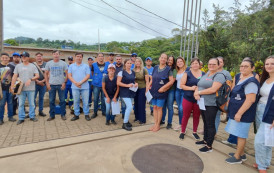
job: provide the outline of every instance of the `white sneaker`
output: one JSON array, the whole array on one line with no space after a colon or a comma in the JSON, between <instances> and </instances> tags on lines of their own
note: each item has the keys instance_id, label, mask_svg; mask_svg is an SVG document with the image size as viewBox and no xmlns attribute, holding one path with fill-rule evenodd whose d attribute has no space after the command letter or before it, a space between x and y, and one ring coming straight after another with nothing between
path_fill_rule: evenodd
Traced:
<instances>
[{"instance_id":1,"label":"white sneaker","mask_svg":"<svg viewBox=\"0 0 274 173\"><path fill-rule=\"evenodd\" d=\"M179 125L173 128L175 131L180 131L181 127L181 125Z\"/></svg>"}]
</instances>

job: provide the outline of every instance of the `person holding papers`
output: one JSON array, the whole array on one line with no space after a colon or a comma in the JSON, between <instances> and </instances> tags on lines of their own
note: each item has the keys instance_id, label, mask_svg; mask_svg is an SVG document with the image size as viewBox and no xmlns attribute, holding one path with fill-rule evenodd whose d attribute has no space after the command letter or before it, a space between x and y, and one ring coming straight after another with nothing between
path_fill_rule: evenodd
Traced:
<instances>
[{"instance_id":1,"label":"person holding papers","mask_svg":"<svg viewBox=\"0 0 274 173\"><path fill-rule=\"evenodd\" d=\"M148 71L144 68L144 64L141 58L139 57L137 57L135 62L135 66L133 70L134 71L136 76L135 81L137 84L138 82L138 89L134 98L134 108L135 120L133 121L139 121L139 124L145 124L146 122L146 109L145 111L146 105L146 98L145 93L148 92L149 88L149 76Z\"/></svg>"},{"instance_id":2,"label":"person holding papers","mask_svg":"<svg viewBox=\"0 0 274 173\"><path fill-rule=\"evenodd\" d=\"M198 83L200 79L205 73L203 72L199 69L200 65L200 60L197 58L193 58L191 61L191 67L190 71L186 72L183 76L181 80L180 87L184 90L183 103L182 101L183 109L183 115L181 127L181 133L179 137L180 139L184 139L184 138L186 131L186 127L190 116L192 111L193 111L193 132L192 136L197 140L201 139L200 138L197 133L197 129L199 124L200 112L199 106L198 106L197 102L194 97L194 92L197 87L197 83Z\"/></svg>"},{"instance_id":3,"label":"person holding papers","mask_svg":"<svg viewBox=\"0 0 274 173\"><path fill-rule=\"evenodd\" d=\"M229 153L230 157L225 161L230 164L243 163L241 162L247 159L244 153L244 149L248 135L251 123L255 120L256 108L257 103L256 100L256 96L258 92L259 88L259 83L252 73L254 69L254 62L250 60L243 60L240 66L240 70L242 77L235 85L231 92L228 108L228 115L229 119L227 124L225 128L225 131L232 135L237 136L237 149L235 153Z\"/></svg>"},{"instance_id":4,"label":"person holding papers","mask_svg":"<svg viewBox=\"0 0 274 173\"><path fill-rule=\"evenodd\" d=\"M168 95L168 90L172 85L174 81L173 74L168 65L167 67L167 58L168 58L167 54L163 53L162 53L159 59L159 65L155 66L152 75L152 79L149 86L151 86L150 92L153 97L152 102L153 108L154 120L155 124L150 128L151 131L156 132L160 130L160 124L162 120L162 110L166 99Z\"/></svg>"},{"instance_id":5,"label":"person holding papers","mask_svg":"<svg viewBox=\"0 0 274 173\"><path fill-rule=\"evenodd\" d=\"M265 139L265 134L266 130L274 130L274 56L270 56L265 60L265 64L260 83L261 85L259 102L257 106L256 117L255 116L256 125L258 130L256 134L254 143L255 153L256 164L254 164L254 167L258 168L260 173L266 172L267 167L269 167L271 163L272 155L272 147L274 146L266 146Z\"/></svg>"},{"instance_id":6,"label":"person holding papers","mask_svg":"<svg viewBox=\"0 0 274 173\"><path fill-rule=\"evenodd\" d=\"M204 136L202 141L197 141L196 144L199 145L207 145L198 150L201 152L212 152L212 146L216 132L215 123L216 116L218 109L217 105L216 104L216 93L222 85L226 80L224 75L220 73L218 73L219 61L217 58L211 58L208 63L208 72L202 77L201 78L197 84L197 88L195 89L194 96L197 101L200 101L199 105L201 112L202 117L204 124ZM201 109L202 105L204 105L205 109ZM204 99L204 104L203 102Z\"/></svg>"},{"instance_id":7,"label":"person holding papers","mask_svg":"<svg viewBox=\"0 0 274 173\"><path fill-rule=\"evenodd\" d=\"M131 70L132 63L130 59L126 59L124 62L124 69L118 73L117 82L117 84L120 88L120 96L125 103L126 105L126 109L122 128L128 131L131 131L132 129L132 125L129 121L130 114L133 108L132 103L132 101L135 96L135 92L134 92L138 87L138 83L135 83L135 72Z\"/></svg>"},{"instance_id":8,"label":"person holding papers","mask_svg":"<svg viewBox=\"0 0 274 173\"><path fill-rule=\"evenodd\" d=\"M117 124L115 121L115 114L114 116L112 112L110 112L111 104L113 102L117 103L117 99L119 92L119 86L117 86L117 78L115 75L115 69L116 69L114 64L109 64L108 67L108 75L106 75L103 77L102 84L102 89L104 93L105 97L106 111L106 125L110 125L110 122L115 125Z\"/></svg>"}]
</instances>

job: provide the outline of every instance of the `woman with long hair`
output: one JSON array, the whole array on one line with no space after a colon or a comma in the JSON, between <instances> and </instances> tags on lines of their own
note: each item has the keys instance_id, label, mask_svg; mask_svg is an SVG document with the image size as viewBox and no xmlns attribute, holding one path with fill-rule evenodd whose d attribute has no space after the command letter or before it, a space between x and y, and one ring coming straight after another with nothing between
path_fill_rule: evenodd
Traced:
<instances>
[{"instance_id":1,"label":"woman with long hair","mask_svg":"<svg viewBox=\"0 0 274 173\"><path fill-rule=\"evenodd\" d=\"M167 64L170 68L173 74L173 85L169 88L168 93L167 99L165 101L163 108L163 113L162 120L160 124L165 124L166 110L168 110L168 117L166 129L168 129L172 128L172 122L174 110L173 111L173 106L175 98L176 79L176 64L174 56L170 56L168 59Z\"/></svg>"},{"instance_id":2,"label":"woman with long hair","mask_svg":"<svg viewBox=\"0 0 274 173\"><path fill-rule=\"evenodd\" d=\"M181 88L180 83L181 85L181 80L183 76L185 73L186 69L186 65L185 61L183 57L178 57L176 60L176 69L177 73L176 76L176 80L177 84L176 85L175 98L178 108L179 121L179 125L178 126L174 128L174 130L179 131L181 128L181 123L183 116L183 108L182 104L184 92L185 91Z\"/></svg>"},{"instance_id":3,"label":"woman with long hair","mask_svg":"<svg viewBox=\"0 0 274 173\"><path fill-rule=\"evenodd\" d=\"M198 145L206 145L198 150L201 152L213 152L212 147L214 139L216 133L215 124L216 115L218 110L218 108L216 104L216 94L215 94L219 89L225 82L225 78L223 74L222 73L218 73L219 61L217 58L211 58L208 63L208 72L203 76L201 78L197 84L197 88L195 89L194 96L196 100L200 100L200 98L203 98L205 107L205 110L201 110L201 113L204 124L204 137L202 141L199 141L195 143Z\"/></svg>"},{"instance_id":4,"label":"woman with long hair","mask_svg":"<svg viewBox=\"0 0 274 173\"><path fill-rule=\"evenodd\" d=\"M194 92L197 87L197 83L198 83L200 79L205 73L200 70L200 60L197 58L193 58L191 61L191 67L190 71L186 72L183 76L181 80L180 87L184 90L183 103L182 101L183 111L183 115L181 129L181 133L179 137L180 139L184 139L184 138L186 131L186 127L191 113L193 110L193 137L197 140L201 139L200 138L197 133L197 129L199 124L200 112L199 105L198 107L197 101L194 97Z\"/></svg>"},{"instance_id":5,"label":"woman with long hair","mask_svg":"<svg viewBox=\"0 0 274 173\"><path fill-rule=\"evenodd\" d=\"M133 121L139 121L139 124L145 124L146 122L146 109L145 111L146 105L146 99L145 94L149 89L149 76L148 71L144 68L144 64L141 58L139 57L137 57L135 62L135 66L133 70L135 73L135 82L138 83L138 88L136 92L136 94L134 98L134 108L135 120Z\"/></svg>"},{"instance_id":6,"label":"woman with long hair","mask_svg":"<svg viewBox=\"0 0 274 173\"><path fill-rule=\"evenodd\" d=\"M173 75L171 71L169 66L167 66L167 54L164 53L163 52L159 58L159 65L155 66L152 75L152 79L149 86L151 86L151 87L150 91L153 97L152 101L153 107L154 120L155 124L150 128L151 131L156 132L160 130L160 123L162 119L162 110L166 97L167 99L168 94L167 90L170 88L173 83Z\"/></svg>"},{"instance_id":7,"label":"woman with long hair","mask_svg":"<svg viewBox=\"0 0 274 173\"><path fill-rule=\"evenodd\" d=\"M254 164L254 167L258 168L260 173L266 172L267 167L269 167L271 163L272 155L272 147L268 146L265 146L265 130L266 126L269 126L269 128L274 128L274 57L273 55L268 57L265 61L265 63L261 79L260 86L261 84L260 93L260 98L257 107L256 115L255 119L256 123L256 126L258 130L255 139L254 143L255 153L256 164Z\"/></svg>"},{"instance_id":8,"label":"woman with long hair","mask_svg":"<svg viewBox=\"0 0 274 173\"><path fill-rule=\"evenodd\" d=\"M254 62L250 60L243 60L240 66L240 70L242 77L235 85L231 92L228 108L228 114L229 120L225 128L225 131L232 135L237 136L237 146L236 153L230 153L230 158L226 159L226 162L231 164L242 163L243 158L244 154L244 149L248 135L251 123L255 121L256 105L257 105L256 100L256 96L258 92L259 88L259 82L254 76L252 72L254 69Z\"/></svg>"},{"instance_id":9,"label":"woman with long hair","mask_svg":"<svg viewBox=\"0 0 274 173\"><path fill-rule=\"evenodd\" d=\"M132 101L135 95L135 92L129 89L131 87L138 87L138 83L135 83L135 72L131 70L132 63L130 59L126 59L124 62L124 69L118 73L117 78L117 84L120 88L120 96L124 102L126 106L125 114L122 128L128 131L131 131L132 129L132 125L129 121L130 114L133 108L132 103Z\"/></svg>"}]
</instances>

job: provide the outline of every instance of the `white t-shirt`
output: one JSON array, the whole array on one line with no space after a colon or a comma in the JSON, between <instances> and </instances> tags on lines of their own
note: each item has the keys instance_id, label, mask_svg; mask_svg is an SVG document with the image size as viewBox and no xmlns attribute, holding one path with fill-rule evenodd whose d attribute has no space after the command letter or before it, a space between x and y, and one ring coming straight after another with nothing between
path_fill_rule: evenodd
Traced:
<instances>
[{"instance_id":1,"label":"white t-shirt","mask_svg":"<svg viewBox=\"0 0 274 173\"><path fill-rule=\"evenodd\" d=\"M268 85L265 81L260 89L260 93L261 97L259 101L260 103L267 104L267 101L272 87L274 83L274 82L273 82L269 84Z\"/></svg>"}]
</instances>

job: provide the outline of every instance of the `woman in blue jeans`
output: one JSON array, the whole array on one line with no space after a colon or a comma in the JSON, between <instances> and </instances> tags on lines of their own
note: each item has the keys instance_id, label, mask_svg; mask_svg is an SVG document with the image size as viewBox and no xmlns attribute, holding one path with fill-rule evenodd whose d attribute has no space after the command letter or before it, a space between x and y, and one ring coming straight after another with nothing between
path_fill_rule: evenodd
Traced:
<instances>
[{"instance_id":1,"label":"woman in blue jeans","mask_svg":"<svg viewBox=\"0 0 274 173\"><path fill-rule=\"evenodd\" d=\"M119 93L119 86L117 86L117 77L114 75L115 71L116 68L114 64L109 64L108 67L108 75L106 75L103 77L102 84L102 89L104 93L105 98L106 110L106 125L110 125L110 122L115 125L117 124L115 120L115 115L112 114L110 110L111 110L111 102L117 102L117 98Z\"/></svg>"},{"instance_id":2,"label":"woman in blue jeans","mask_svg":"<svg viewBox=\"0 0 274 173\"><path fill-rule=\"evenodd\" d=\"M133 108L132 103L132 101L136 93L128 88L134 87L138 87L138 83L135 83L135 72L131 70L131 66L132 64L130 59L126 59L124 62L124 69L118 73L117 78L117 84L120 88L120 96L125 103L126 105L125 115L124 117L123 124L122 128L128 131L131 131L132 129L132 125L129 121L130 114Z\"/></svg>"},{"instance_id":3,"label":"woman in blue jeans","mask_svg":"<svg viewBox=\"0 0 274 173\"><path fill-rule=\"evenodd\" d=\"M163 108L163 114L161 124L165 124L166 111L168 108L168 119L166 128L168 129L172 128L172 122L174 110L173 112L173 106L175 98L175 94L176 80L176 73L177 73L175 69L176 65L175 61L176 61L174 57L172 56L170 56L167 63L171 70L173 74L173 84L169 90L168 91L168 96L166 100L165 101Z\"/></svg>"},{"instance_id":4,"label":"woman in blue jeans","mask_svg":"<svg viewBox=\"0 0 274 173\"><path fill-rule=\"evenodd\" d=\"M265 130L266 126L269 126L269 128L274 128L274 73L274 56L270 56L265 60L265 64L260 84L261 85L260 94L260 98L257 107L256 115L255 119L257 128L258 129L257 133L255 137L254 145L255 151L255 156L256 162L253 166L258 169L260 173L266 172L267 167L269 167L271 163L272 155L272 147L270 146L266 146L265 143Z\"/></svg>"},{"instance_id":5,"label":"woman in blue jeans","mask_svg":"<svg viewBox=\"0 0 274 173\"><path fill-rule=\"evenodd\" d=\"M185 61L183 57L178 57L176 60L176 72L177 70L176 79L177 83L176 86L175 97L178 108L179 121L179 125L173 129L177 131L181 129L181 123L183 115L183 109L182 105L184 90L180 88L181 79L185 73L186 67Z\"/></svg>"}]
</instances>

